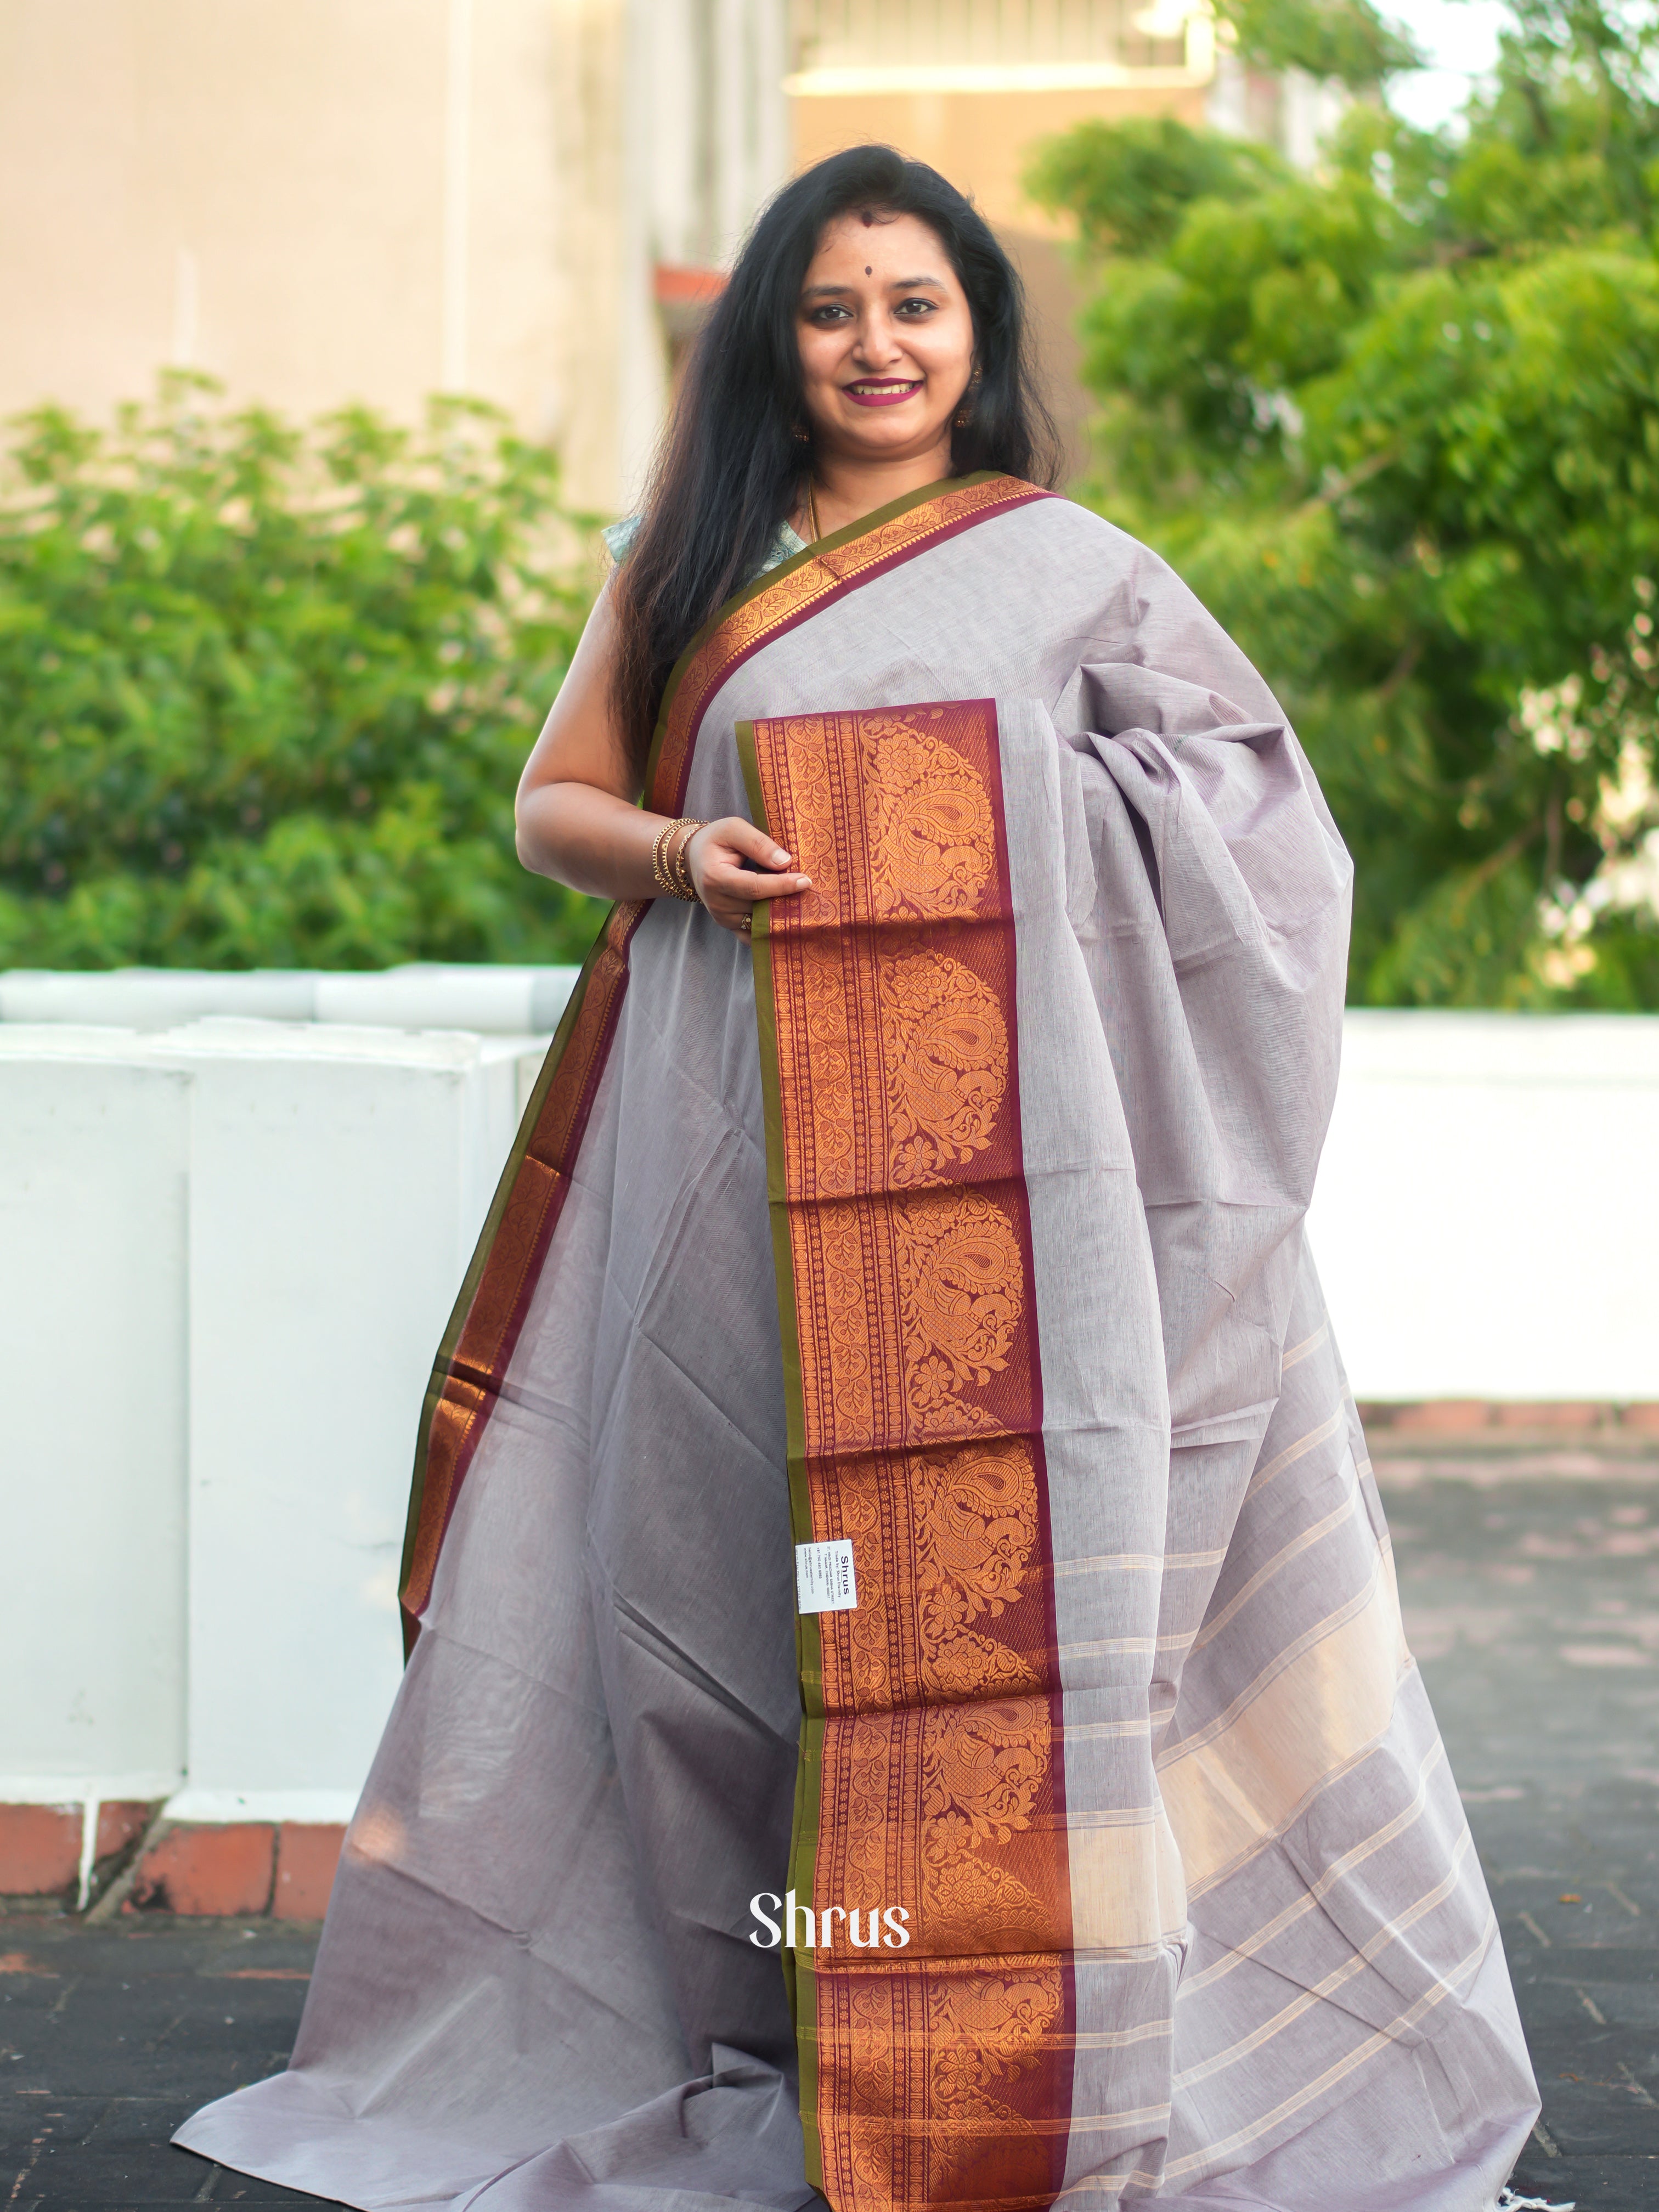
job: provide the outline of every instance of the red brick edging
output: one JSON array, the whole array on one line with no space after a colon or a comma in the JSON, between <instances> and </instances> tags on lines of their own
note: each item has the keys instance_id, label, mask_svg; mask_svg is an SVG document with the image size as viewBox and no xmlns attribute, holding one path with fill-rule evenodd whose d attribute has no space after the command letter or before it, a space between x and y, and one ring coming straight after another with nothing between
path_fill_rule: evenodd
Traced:
<instances>
[{"instance_id":1,"label":"red brick edging","mask_svg":"<svg viewBox=\"0 0 1659 2212\"><path fill-rule=\"evenodd\" d=\"M124 1914L155 1910L192 1916L243 1917L269 1915L278 1919L315 1920L324 1917L344 1834L339 1824L252 1823L164 1826L144 1845L119 1908ZM76 1904L83 1832L82 1808L78 1805L0 1804L0 1898L73 1911ZM109 1802L99 1807L91 1902L107 1891L112 1880L127 1877L131 1852L149 1829L159 1807L145 1802Z\"/></svg>"}]
</instances>

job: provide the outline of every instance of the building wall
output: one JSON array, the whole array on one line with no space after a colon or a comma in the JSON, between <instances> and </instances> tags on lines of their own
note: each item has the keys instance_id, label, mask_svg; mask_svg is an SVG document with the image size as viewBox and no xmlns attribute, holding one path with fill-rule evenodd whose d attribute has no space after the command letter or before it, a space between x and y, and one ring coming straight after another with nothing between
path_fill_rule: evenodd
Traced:
<instances>
[{"instance_id":1,"label":"building wall","mask_svg":"<svg viewBox=\"0 0 1659 2212\"><path fill-rule=\"evenodd\" d=\"M357 399L411 420L434 390L465 389L501 404L526 432L562 446L571 492L580 504L613 512L637 485L666 392L667 336L653 296L656 264L726 254L786 168L783 0L0 0L0 414L54 400L94 415L149 392L164 364L203 369L224 380L233 396L305 416Z\"/></svg>"},{"instance_id":2,"label":"building wall","mask_svg":"<svg viewBox=\"0 0 1659 2212\"><path fill-rule=\"evenodd\" d=\"M1024 14L981 0L908 7L898 0L0 0L0 416L52 399L96 416L149 392L165 363L210 372L232 394L301 417L358 399L410 421L433 391L465 389L500 404L527 434L557 444L575 503L613 514L636 498L666 404L674 353L696 321L684 274L727 266L757 208L787 173L843 145L881 138L932 164L973 194L1024 268L1036 310L1042 363L1073 470L1085 459L1088 402L1077 377L1079 283L1060 228L1024 198L1020 174L1036 142L1087 118L1158 112L1310 141L1323 112L1318 87L1277 88L1217 60L1206 15L1186 15L1184 0L1066 0Z\"/></svg>"},{"instance_id":3,"label":"building wall","mask_svg":"<svg viewBox=\"0 0 1659 2212\"><path fill-rule=\"evenodd\" d=\"M1171 113L1195 126L1204 122L1205 81L1037 89L886 89L876 79L867 89L817 91L807 77L797 80L790 99L796 165L801 167L848 144L884 140L935 167L973 198L993 224L1023 234L1056 237L1065 231L1024 196L1020 178L1037 141L1092 118L1116 120L1133 114Z\"/></svg>"},{"instance_id":4,"label":"building wall","mask_svg":"<svg viewBox=\"0 0 1659 2212\"><path fill-rule=\"evenodd\" d=\"M446 133L450 58L447 0L300 0L225 7L217 0L9 0L0 10L0 190L6 208L4 290L15 310L0 360L0 397L9 408L50 398L94 410L146 390L161 362L210 369L237 390L308 411L362 395L407 414L444 379ZM479 149L515 210L507 252L532 262L548 258L554 214L551 173L501 174L501 133L490 133ZM478 56L477 93L522 99L505 45L541 12L535 0L486 0L489 56ZM535 408L533 374L525 388L522 334L480 326L465 366Z\"/></svg>"}]
</instances>

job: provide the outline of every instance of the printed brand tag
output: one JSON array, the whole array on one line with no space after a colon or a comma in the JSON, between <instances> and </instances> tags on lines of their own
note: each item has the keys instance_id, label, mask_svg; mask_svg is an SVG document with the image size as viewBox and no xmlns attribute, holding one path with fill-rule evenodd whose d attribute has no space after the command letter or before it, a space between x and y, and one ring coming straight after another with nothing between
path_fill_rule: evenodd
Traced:
<instances>
[{"instance_id":1,"label":"printed brand tag","mask_svg":"<svg viewBox=\"0 0 1659 2212\"><path fill-rule=\"evenodd\" d=\"M798 1610L802 1613L855 1609L857 1599L853 1546L850 1540L841 1539L795 1546Z\"/></svg>"}]
</instances>

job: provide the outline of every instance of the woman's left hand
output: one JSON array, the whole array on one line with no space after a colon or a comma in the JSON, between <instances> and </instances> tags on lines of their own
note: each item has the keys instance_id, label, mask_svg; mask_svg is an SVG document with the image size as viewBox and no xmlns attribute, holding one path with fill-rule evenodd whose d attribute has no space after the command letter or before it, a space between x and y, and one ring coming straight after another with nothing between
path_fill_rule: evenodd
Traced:
<instances>
[{"instance_id":1,"label":"woman's left hand","mask_svg":"<svg viewBox=\"0 0 1659 2212\"><path fill-rule=\"evenodd\" d=\"M794 871L792 856L765 832L742 817L732 817L703 824L687 842L684 856L694 885L703 905L723 927L745 937L750 933L753 904L758 900L794 896L810 887L810 878ZM744 867L744 860L756 863L757 867Z\"/></svg>"}]
</instances>

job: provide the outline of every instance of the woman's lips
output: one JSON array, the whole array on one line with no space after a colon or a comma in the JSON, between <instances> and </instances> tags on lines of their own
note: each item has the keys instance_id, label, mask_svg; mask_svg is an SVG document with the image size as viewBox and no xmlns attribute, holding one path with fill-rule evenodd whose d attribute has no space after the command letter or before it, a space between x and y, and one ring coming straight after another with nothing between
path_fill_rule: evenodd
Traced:
<instances>
[{"instance_id":1,"label":"woman's lips","mask_svg":"<svg viewBox=\"0 0 1659 2212\"><path fill-rule=\"evenodd\" d=\"M887 406L901 403L921 389L921 380L861 380L842 388L848 397L860 406Z\"/></svg>"}]
</instances>

